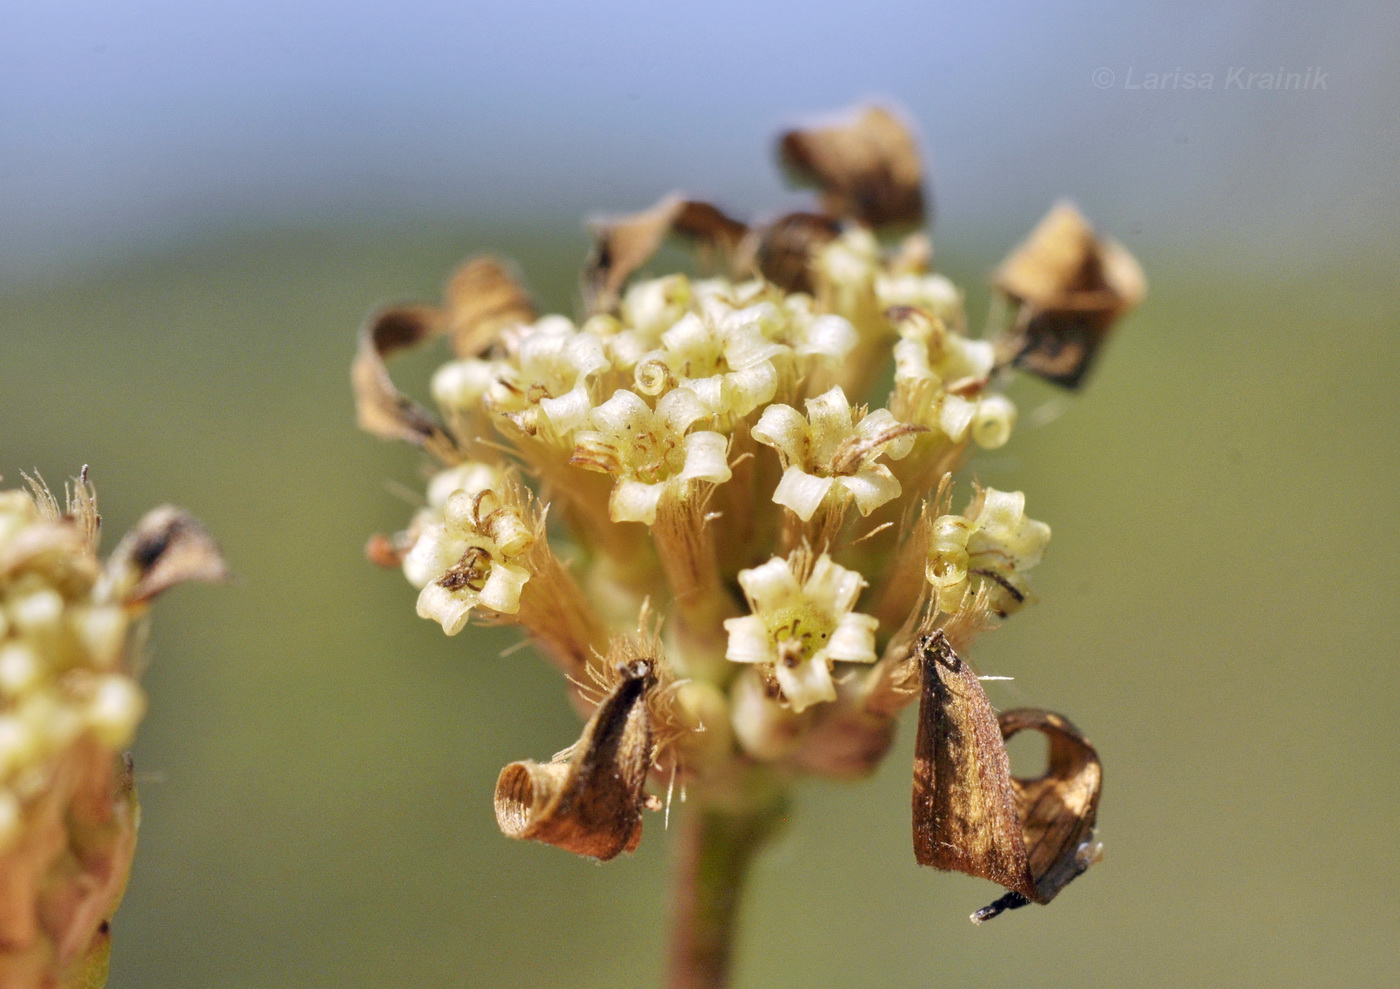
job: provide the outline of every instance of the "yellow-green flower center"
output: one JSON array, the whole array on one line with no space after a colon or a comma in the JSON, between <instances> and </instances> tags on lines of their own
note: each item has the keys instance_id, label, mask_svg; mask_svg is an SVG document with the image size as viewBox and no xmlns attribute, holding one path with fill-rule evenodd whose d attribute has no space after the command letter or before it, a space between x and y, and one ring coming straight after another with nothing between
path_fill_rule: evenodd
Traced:
<instances>
[{"instance_id":1,"label":"yellow-green flower center","mask_svg":"<svg viewBox=\"0 0 1400 989\"><path fill-rule=\"evenodd\" d=\"M791 668L809 659L817 652L825 647L836 624L831 615L806 603L774 610L766 616L768 629L774 638L780 663Z\"/></svg>"}]
</instances>

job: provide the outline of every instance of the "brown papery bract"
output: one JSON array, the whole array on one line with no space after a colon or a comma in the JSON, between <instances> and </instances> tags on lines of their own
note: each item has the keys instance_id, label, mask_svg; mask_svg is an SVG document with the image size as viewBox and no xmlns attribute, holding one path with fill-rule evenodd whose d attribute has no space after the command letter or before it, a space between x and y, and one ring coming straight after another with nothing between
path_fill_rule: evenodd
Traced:
<instances>
[{"instance_id":1,"label":"brown papery bract","mask_svg":"<svg viewBox=\"0 0 1400 989\"><path fill-rule=\"evenodd\" d=\"M791 131L783 136L779 145L782 160L800 182L818 187L825 212L833 216L852 219L873 228L923 222L925 214L922 169L917 148L907 127L892 112L872 106L845 122L828 127Z\"/></svg>"},{"instance_id":2,"label":"brown papery bract","mask_svg":"<svg viewBox=\"0 0 1400 989\"><path fill-rule=\"evenodd\" d=\"M418 345L441 333L444 325L437 310L424 306L403 306L385 309L371 315L361 330L351 373L358 423L362 429L383 439L402 440L424 449L446 464L456 463L461 457L457 441L439 419L397 388L388 374L386 358L395 352Z\"/></svg>"},{"instance_id":3,"label":"brown papery bract","mask_svg":"<svg viewBox=\"0 0 1400 989\"><path fill-rule=\"evenodd\" d=\"M498 778L495 800L497 822L504 835L555 845L577 854L607 860L635 848L641 836L645 784L653 757L653 731L645 695L656 683L649 663L634 663L593 714L568 760L542 764L527 760L507 765Z\"/></svg>"},{"instance_id":4,"label":"brown papery bract","mask_svg":"<svg viewBox=\"0 0 1400 989\"><path fill-rule=\"evenodd\" d=\"M493 256L480 256L466 261L450 279L445 290L445 303L441 312L445 330L451 338L453 352L458 358L475 356L487 350L502 332L508 328L533 322L538 314L535 304L516 276L511 266Z\"/></svg>"},{"instance_id":5,"label":"brown papery bract","mask_svg":"<svg viewBox=\"0 0 1400 989\"><path fill-rule=\"evenodd\" d=\"M1113 240L1100 239L1072 203L1056 204L1030 235L1000 266L994 277L994 285L1020 306L1014 326L997 341L999 357L1051 382L1072 389L1080 386L1114 323L1143 300L1147 287L1141 267L1128 251Z\"/></svg>"},{"instance_id":6,"label":"brown papery bract","mask_svg":"<svg viewBox=\"0 0 1400 989\"><path fill-rule=\"evenodd\" d=\"M597 221L593 224L594 246L583 270L583 289L588 312L613 312L629 278L655 255L669 235L680 234L727 262L748 230L745 224L731 218L712 204L691 200L673 193L646 210L614 219Z\"/></svg>"},{"instance_id":7,"label":"brown papery bract","mask_svg":"<svg viewBox=\"0 0 1400 989\"><path fill-rule=\"evenodd\" d=\"M971 916L975 924L1031 902L1046 903L1097 859L1099 849L1093 834L1102 775L1095 751L1072 724L1060 715L1033 709L1017 709L997 718L972 667L961 660L939 631L921 642L922 687L914 769L913 814L915 855L919 863L992 880L1005 887L1009 893ZM1040 730L1050 738L1050 763L1044 775L1026 780L1012 778L1004 739L1024 729Z\"/></svg>"}]
</instances>

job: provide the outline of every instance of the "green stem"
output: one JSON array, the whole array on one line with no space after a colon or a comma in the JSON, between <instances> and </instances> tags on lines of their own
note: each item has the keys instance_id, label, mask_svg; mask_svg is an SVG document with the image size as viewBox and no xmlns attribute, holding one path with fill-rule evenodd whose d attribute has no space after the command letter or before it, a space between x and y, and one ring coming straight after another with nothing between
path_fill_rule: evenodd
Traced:
<instances>
[{"instance_id":1,"label":"green stem","mask_svg":"<svg viewBox=\"0 0 1400 989\"><path fill-rule=\"evenodd\" d=\"M739 811L701 806L692 806L681 823L674 880L669 989L723 989L728 986L739 905L750 865L758 850L777 832L786 812L786 801L777 797L763 806Z\"/></svg>"}]
</instances>

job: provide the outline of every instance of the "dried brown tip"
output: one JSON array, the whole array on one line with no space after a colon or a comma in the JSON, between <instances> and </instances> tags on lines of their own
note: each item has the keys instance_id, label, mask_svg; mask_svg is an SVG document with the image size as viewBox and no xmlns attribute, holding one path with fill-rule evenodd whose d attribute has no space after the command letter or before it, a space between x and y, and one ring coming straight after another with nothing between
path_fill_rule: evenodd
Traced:
<instances>
[{"instance_id":1,"label":"dried brown tip","mask_svg":"<svg viewBox=\"0 0 1400 989\"><path fill-rule=\"evenodd\" d=\"M190 581L217 582L227 578L228 571L218 546L201 523L182 509L167 505L149 511L121 541L106 564L106 570L121 601L126 604L143 604L173 586Z\"/></svg>"},{"instance_id":2,"label":"dried brown tip","mask_svg":"<svg viewBox=\"0 0 1400 989\"><path fill-rule=\"evenodd\" d=\"M404 551L391 536L380 533L375 533L370 536L366 543L365 552L367 560L376 566L387 569L394 569L400 567L403 561Z\"/></svg>"},{"instance_id":3,"label":"dried brown tip","mask_svg":"<svg viewBox=\"0 0 1400 989\"><path fill-rule=\"evenodd\" d=\"M446 331L450 336L454 353L458 358L475 356L485 351L506 327L534 322L538 312L531 298L509 266L497 257L481 256L470 260L460 267L448 282L446 290Z\"/></svg>"},{"instance_id":4,"label":"dried brown tip","mask_svg":"<svg viewBox=\"0 0 1400 989\"><path fill-rule=\"evenodd\" d=\"M385 439L402 440L424 448L446 462L454 462L458 453L457 442L436 417L395 387L388 373L385 359L394 352L415 346L442 332L444 325L442 313L432 307L406 306L385 309L373 314L361 329L357 351L351 371L358 423L366 431Z\"/></svg>"},{"instance_id":5,"label":"dried brown tip","mask_svg":"<svg viewBox=\"0 0 1400 989\"><path fill-rule=\"evenodd\" d=\"M849 121L824 128L790 131L780 139L780 160L800 183L814 185L820 193L823 209L832 216L854 220L874 229L891 224L922 223L926 214L922 183L922 168L916 145L907 127L897 117L880 107L866 108Z\"/></svg>"},{"instance_id":6,"label":"dried brown tip","mask_svg":"<svg viewBox=\"0 0 1400 989\"><path fill-rule=\"evenodd\" d=\"M744 250L748 266L754 268L770 282L788 292L815 292L815 284L812 273L812 262L819 251L838 237L841 231L840 223L830 217L809 213L798 212L785 215L770 223L752 231Z\"/></svg>"},{"instance_id":7,"label":"dried brown tip","mask_svg":"<svg viewBox=\"0 0 1400 989\"><path fill-rule=\"evenodd\" d=\"M668 236L674 233L684 236L723 259L730 259L747 231L746 224L729 217L713 205L672 194L646 210L615 219L596 222L593 226L594 246L583 270L583 289L588 312L609 312L616 308L627 280L653 257Z\"/></svg>"},{"instance_id":8,"label":"dried brown tip","mask_svg":"<svg viewBox=\"0 0 1400 989\"><path fill-rule=\"evenodd\" d=\"M1092 745L1061 715L1034 709L1017 709L996 717L974 671L957 657L941 632L922 640L922 685L914 775L914 839L916 859L921 863L989 879L1007 888L1007 894L972 915L975 924L1031 902L1045 904L1096 860L1099 848L1093 837L1101 782L1101 767ZM1041 731L1050 739L1050 757L1046 773L1030 780L1011 777L1004 739L1026 728Z\"/></svg>"},{"instance_id":9,"label":"dried brown tip","mask_svg":"<svg viewBox=\"0 0 1400 989\"><path fill-rule=\"evenodd\" d=\"M641 837L644 785L652 762L653 738L646 697L654 682L650 665L639 662L623 672L621 680L595 711L568 760L542 764L527 760L507 765L498 778L494 807L499 828L509 837L539 841L605 861L635 848Z\"/></svg>"},{"instance_id":10,"label":"dried brown tip","mask_svg":"<svg viewBox=\"0 0 1400 989\"><path fill-rule=\"evenodd\" d=\"M1142 301L1146 292L1146 280L1138 263L1126 249L1112 240L1098 238L1089 224L1071 203L1058 203L994 274L994 285L1021 306L1016 324L998 343L999 357L1067 389L1079 387L1114 322Z\"/></svg>"},{"instance_id":11,"label":"dried brown tip","mask_svg":"<svg viewBox=\"0 0 1400 989\"><path fill-rule=\"evenodd\" d=\"M1031 873L1035 878L1040 902L1049 902L1065 885L1084 872L1096 858L1099 850L1093 835L1102 784L1102 769L1095 748L1069 720L1058 714L1038 709L1022 708L1003 712L998 718L1004 739L1024 730L1036 730L1048 736L1048 763L1044 775L1027 779L1013 777L1011 783L1016 796Z\"/></svg>"}]
</instances>

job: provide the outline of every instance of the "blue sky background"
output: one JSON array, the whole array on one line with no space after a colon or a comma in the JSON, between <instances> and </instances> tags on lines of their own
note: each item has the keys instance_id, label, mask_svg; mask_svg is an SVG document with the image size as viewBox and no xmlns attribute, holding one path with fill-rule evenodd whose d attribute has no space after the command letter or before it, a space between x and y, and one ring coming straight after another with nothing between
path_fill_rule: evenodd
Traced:
<instances>
[{"instance_id":1,"label":"blue sky background","mask_svg":"<svg viewBox=\"0 0 1400 989\"><path fill-rule=\"evenodd\" d=\"M60 262L89 263L137 246L229 228L428 216L472 218L630 209L675 186L711 195L741 211L774 207L781 191L768 159L770 134L793 120L877 96L899 103L916 120L928 153L945 237L1018 235L1056 196L1071 195L1106 228L1142 243L1223 249L1253 263L1387 243L1400 198L1392 175L1400 137L1395 115L1400 8L1388 5L991 3L978 5L889 2L788 5L722 2L699 5L409 2L378 7L313 0L191 4L169 0L56 2L11 5L0 43L0 279L24 278ZM1326 72L1325 89L1279 92L1226 88L1231 68ZM1128 89L1147 72L1214 73L1212 91Z\"/></svg>"}]
</instances>

